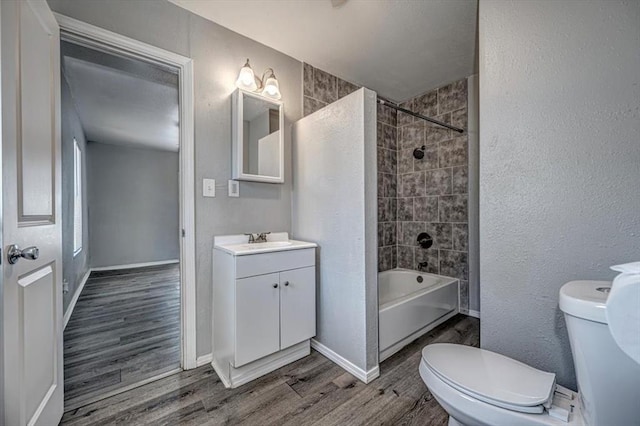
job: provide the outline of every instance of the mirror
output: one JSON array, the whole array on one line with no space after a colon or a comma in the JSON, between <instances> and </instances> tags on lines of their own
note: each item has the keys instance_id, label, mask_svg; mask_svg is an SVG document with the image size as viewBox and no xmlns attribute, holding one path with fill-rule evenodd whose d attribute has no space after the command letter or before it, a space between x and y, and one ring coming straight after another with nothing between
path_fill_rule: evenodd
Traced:
<instances>
[{"instance_id":1,"label":"mirror","mask_svg":"<svg viewBox=\"0 0 640 426\"><path fill-rule=\"evenodd\" d=\"M284 183L283 168L283 106L281 102L238 89L234 93L232 97L233 107L232 105L233 179L251 181L274 183Z\"/></svg>"}]
</instances>

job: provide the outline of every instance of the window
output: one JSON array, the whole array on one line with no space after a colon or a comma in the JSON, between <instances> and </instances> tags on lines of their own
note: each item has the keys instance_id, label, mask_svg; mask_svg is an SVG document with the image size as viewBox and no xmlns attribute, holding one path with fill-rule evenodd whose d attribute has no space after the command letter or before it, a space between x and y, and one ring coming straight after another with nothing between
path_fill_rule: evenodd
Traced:
<instances>
[{"instance_id":1,"label":"window","mask_svg":"<svg viewBox=\"0 0 640 426\"><path fill-rule=\"evenodd\" d=\"M82 250L83 230L83 219L82 215L83 211L82 206L83 206L82 185L82 153L77 142L74 137L74 195L73 200L74 212L73 216L74 224L74 257Z\"/></svg>"}]
</instances>

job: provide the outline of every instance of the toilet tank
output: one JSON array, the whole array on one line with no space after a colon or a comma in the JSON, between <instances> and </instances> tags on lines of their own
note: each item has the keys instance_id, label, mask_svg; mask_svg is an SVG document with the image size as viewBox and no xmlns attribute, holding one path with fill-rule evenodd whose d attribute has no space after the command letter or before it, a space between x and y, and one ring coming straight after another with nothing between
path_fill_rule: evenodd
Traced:
<instances>
[{"instance_id":1,"label":"toilet tank","mask_svg":"<svg viewBox=\"0 0 640 426\"><path fill-rule=\"evenodd\" d=\"M582 415L587 426L608 425L640 425L640 364L636 363L617 346L608 328L606 318L606 300L612 282L604 281L573 281L564 285L560 291L560 308L564 313L568 331L578 386Z\"/></svg>"}]
</instances>

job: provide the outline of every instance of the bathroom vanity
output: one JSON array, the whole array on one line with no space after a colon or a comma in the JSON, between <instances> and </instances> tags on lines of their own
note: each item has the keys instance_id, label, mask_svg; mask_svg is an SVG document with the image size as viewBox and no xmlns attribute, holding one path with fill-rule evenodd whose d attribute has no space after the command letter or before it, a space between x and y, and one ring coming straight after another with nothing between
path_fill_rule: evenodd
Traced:
<instances>
[{"instance_id":1,"label":"bathroom vanity","mask_svg":"<svg viewBox=\"0 0 640 426\"><path fill-rule=\"evenodd\" d=\"M288 233L269 234L266 242L249 243L246 235L220 236L214 238L213 265L213 354L212 365L226 387L234 388L310 354L310 338L315 336L316 326L315 304L316 288L315 254L316 244L288 239Z\"/></svg>"}]
</instances>

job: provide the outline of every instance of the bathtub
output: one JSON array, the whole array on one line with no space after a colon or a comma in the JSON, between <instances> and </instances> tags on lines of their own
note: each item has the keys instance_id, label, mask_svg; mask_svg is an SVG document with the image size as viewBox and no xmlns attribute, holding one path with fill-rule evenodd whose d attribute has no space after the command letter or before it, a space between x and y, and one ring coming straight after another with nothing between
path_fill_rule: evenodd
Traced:
<instances>
[{"instance_id":1,"label":"bathtub","mask_svg":"<svg viewBox=\"0 0 640 426\"><path fill-rule=\"evenodd\" d=\"M455 315L459 312L459 281L454 278L402 269L395 269L378 273L379 299L379 358L380 362L397 352L409 343ZM421 276L423 282L417 282Z\"/></svg>"}]
</instances>

